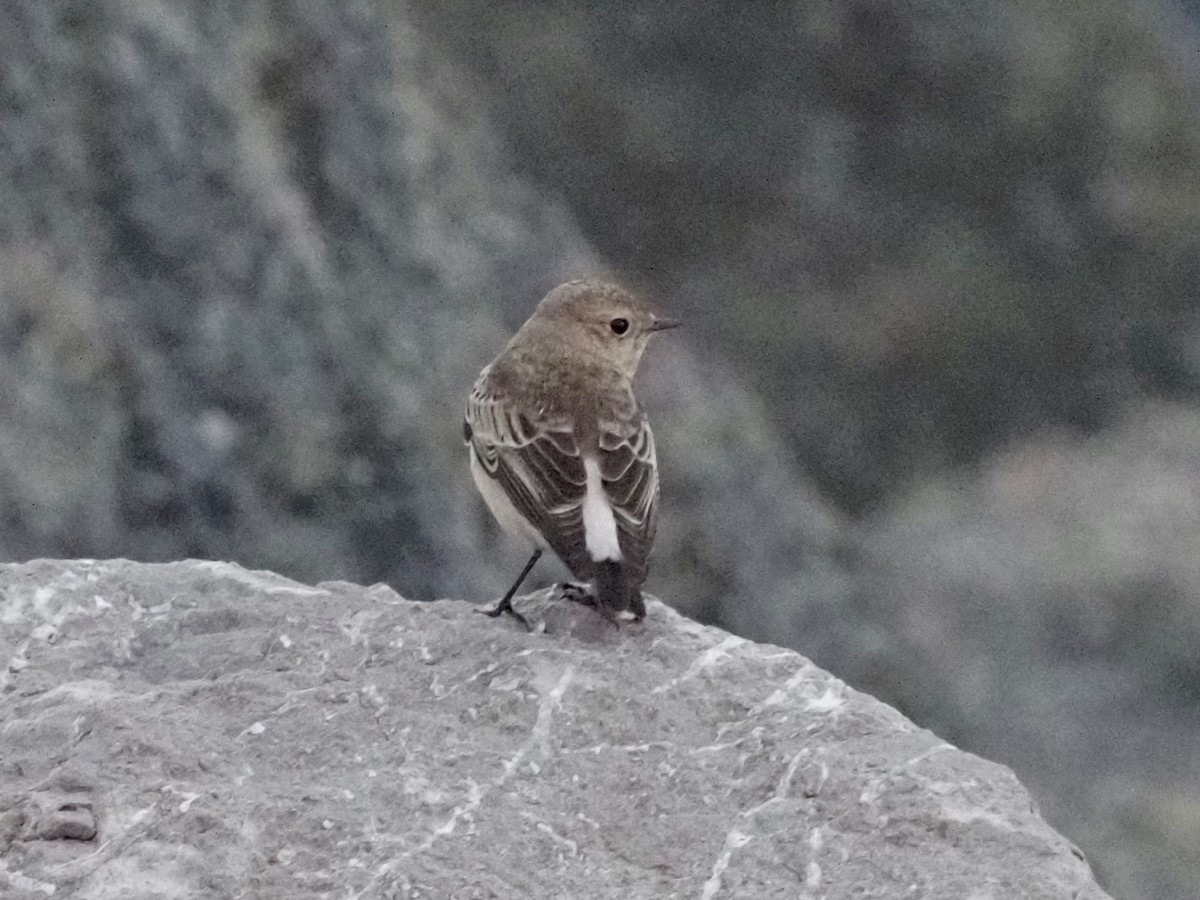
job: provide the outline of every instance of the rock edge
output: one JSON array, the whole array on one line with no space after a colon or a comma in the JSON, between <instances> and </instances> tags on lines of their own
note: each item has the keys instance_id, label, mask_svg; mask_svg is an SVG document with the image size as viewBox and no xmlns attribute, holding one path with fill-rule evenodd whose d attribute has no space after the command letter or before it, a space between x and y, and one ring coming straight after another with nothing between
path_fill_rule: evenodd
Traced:
<instances>
[{"instance_id":1,"label":"rock edge","mask_svg":"<svg viewBox=\"0 0 1200 900\"><path fill-rule=\"evenodd\" d=\"M537 634L479 615L464 601L409 602L386 587L328 583L312 587L222 562L38 561L0 568L0 881L5 898L198 896L211 897L746 897L1103 898L1080 854L1044 823L1010 771L956 749L788 650L749 642L688 620L655 600L644 625L593 630L587 609L558 610L541 594L555 628Z\"/></svg>"}]
</instances>

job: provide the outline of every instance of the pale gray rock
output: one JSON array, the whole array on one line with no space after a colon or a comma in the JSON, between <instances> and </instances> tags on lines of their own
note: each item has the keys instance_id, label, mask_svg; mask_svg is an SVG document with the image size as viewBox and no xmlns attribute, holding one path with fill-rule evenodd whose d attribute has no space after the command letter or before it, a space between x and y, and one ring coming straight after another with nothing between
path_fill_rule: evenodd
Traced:
<instances>
[{"instance_id":1,"label":"pale gray rock","mask_svg":"<svg viewBox=\"0 0 1200 900\"><path fill-rule=\"evenodd\" d=\"M956 749L791 652L705 628L653 601L645 624L615 629L581 606L562 607L542 595L525 601L547 627L528 634L510 620L486 619L461 600L413 604L386 587L328 583L313 587L225 563L37 562L0 568L0 891L10 900L56 897L577 897L1005 898L1103 899L1080 855L1040 819L1025 791L1006 769Z\"/></svg>"}]
</instances>

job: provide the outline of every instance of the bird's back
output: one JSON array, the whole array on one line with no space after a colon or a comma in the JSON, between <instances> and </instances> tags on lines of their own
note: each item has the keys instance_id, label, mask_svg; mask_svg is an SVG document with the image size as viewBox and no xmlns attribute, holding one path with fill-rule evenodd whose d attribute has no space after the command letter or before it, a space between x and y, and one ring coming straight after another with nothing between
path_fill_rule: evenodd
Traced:
<instances>
[{"instance_id":1,"label":"bird's back","mask_svg":"<svg viewBox=\"0 0 1200 900\"><path fill-rule=\"evenodd\" d=\"M496 479L517 508L578 579L594 581L599 602L613 612L630 610L640 617L644 612L639 592L648 570L649 552L656 533L658 482L654 437L626 379L580 360L529 360L509 350L482 372L468 403L467 420L472 447L489 476ZM598 558L597 548L607 546L597 535L605 514L584 516L597 506L588 502L587 458L595 460L603 493L597 498L609 509L620 558Z\"/></svg>"}]
</instances>

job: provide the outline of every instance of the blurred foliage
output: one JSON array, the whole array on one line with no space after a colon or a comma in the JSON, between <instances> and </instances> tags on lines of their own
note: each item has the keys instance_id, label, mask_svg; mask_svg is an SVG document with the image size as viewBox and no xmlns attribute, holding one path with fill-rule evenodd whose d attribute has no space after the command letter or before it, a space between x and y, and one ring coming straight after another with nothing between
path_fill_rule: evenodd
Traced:
<instances>
[{"instance_id":1,"label":"blurred foliage","mask_svg":"<svg viewBox=\"0 0 1200 900\"><path fill-rule=\"evenodd\" d=\"M490 93L520 165L567 200L605 256L657 284L709 340L734 354L750 380L766 394L798 457L836 500L855 512L875 508L904 480L944 464L965 462L1047 423L1095 429L1130 399L1149 394L1195 396L1200 374L1188 355L1200 276L1200 123L1195 90L1179 69L1196 61L1173 59L1159 6L1121 0L1080 4L864 2L666 5L650 0L619 5L421 0L414 5L480 77L480 89Z\"/></svg>"},{"instance_id":2,"label":"blurred foliage","mask_svg":"<svg viewBox=\"0 0 1200 900\"><path fill-rule=\"evenodd\" d=\"M219 3L198 7L164 2L107 7L19 2L0 7L0 193L0 326L0 403L4 407L0 485L8 527L0 528L0 550L7 559L36 555L227 558L309 579L393 580L401 589L425 596L466 589L489 564L476 550L475 499L446 448L458 446L458 398L498 336L474 315L484 290L535 298L552 271L587 258L575 234L508 175L487 176L494 151L445 64L404 39L406 22L381 10L316 3ZM523 265L535 253L549 263Z\"/></svg>"},{"instance_id":3,"label":"blurred foliage","mask_svg":"<svg viewBox=\"0 0 1200 900\"><path fill-rule=\"evenodd\" d=\"M0 7L0 195L0 325L7 325L0 351L0 509L0 556L128 556L140 559L223 558L309 580L389 581L409 597L488 597L502 589L517 561L482 508L467 474L460 422L470 383L548 288L599 267L563 205L512 174L462 71L393 4L342 6L322 0L181 5L168 0L113 7L54 7L29 0ZM682 608L713 609L726 597L810 594L830 606L847 589L843 568L828 558L839 527L811 486L796 477L762 409L738 382L676 341L656 355L671 401L653 414L672 458L663 485L681 500L662 529L650 589L677 596ZM737 412L699 434L696 408L716 392ZM549 559L537 577L560 576Z\"/></svg>"}]
</instances>

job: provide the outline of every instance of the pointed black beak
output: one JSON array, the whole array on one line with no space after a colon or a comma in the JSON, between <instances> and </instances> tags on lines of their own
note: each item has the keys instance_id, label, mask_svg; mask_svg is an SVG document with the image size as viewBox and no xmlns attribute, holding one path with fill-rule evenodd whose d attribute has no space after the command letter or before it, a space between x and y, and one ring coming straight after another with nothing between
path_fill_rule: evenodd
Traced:
<instances>
[{"instance_id":1,"label":"pointed black beak","mask_svg":"<svg viewBox=\"0 0 1200 900\"><path fill-rule=\"evenodd\" d=\"M680 327L683 324L681 320L675 319L657 318L652 321L647 331L654 332Z\"/></svg>"}]
</instances>

